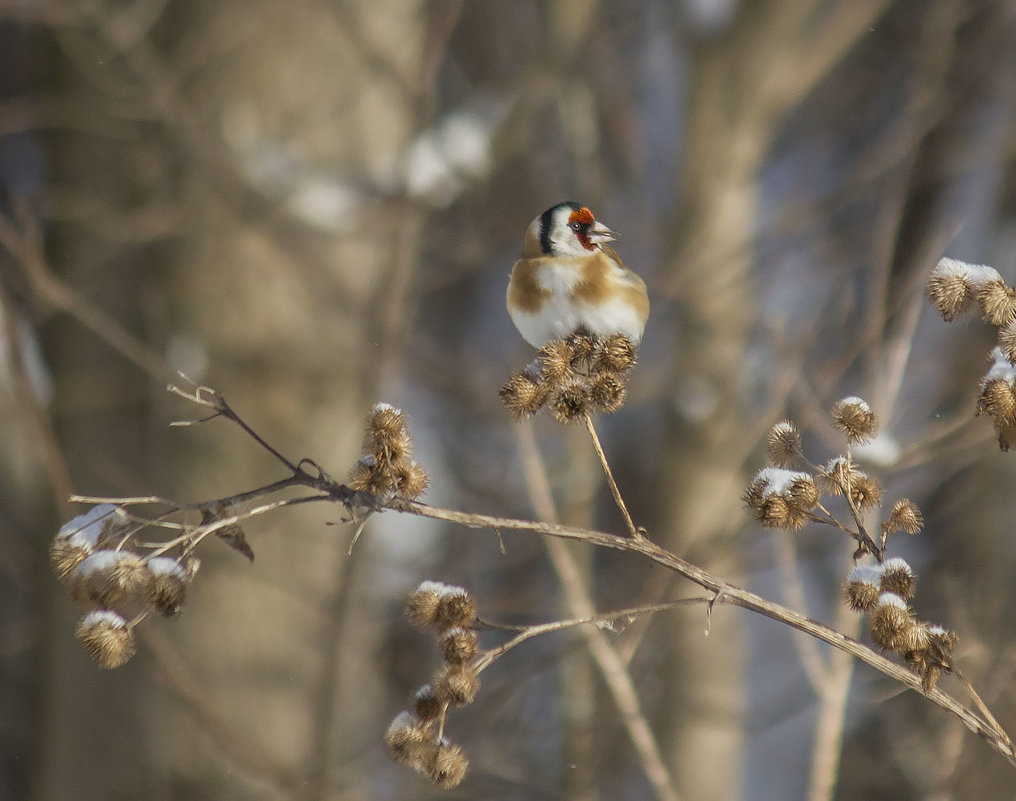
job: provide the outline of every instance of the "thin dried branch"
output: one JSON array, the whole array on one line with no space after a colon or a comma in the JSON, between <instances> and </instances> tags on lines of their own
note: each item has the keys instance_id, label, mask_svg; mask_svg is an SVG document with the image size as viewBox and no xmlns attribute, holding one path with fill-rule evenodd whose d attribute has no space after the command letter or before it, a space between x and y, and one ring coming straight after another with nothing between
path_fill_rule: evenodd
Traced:
<instances>
[{"instance_id":1,"label":"thin dried branch","mask_svg":"<svg viewBox=\"0 0 1016 801\"><path fill-rule=\"evenodd\" d=\"M316 490L317 494L273 502L193 529L188 536L205 536L221 526L289 504L326 500L344 504L353 519L358 519L363 511L389 510L458 524L473 529L524 531L623 552L637 554L681 576L707 590L712 596L709 606L721 602L740 607L772 619L824 642L862 661L908 688L921 692L933 702L955 715L1015 767L1016 754L1010 737L995 719L965 678L960 681L971 694L976 709L970 709L936 686L925 687L921 677L905 667L889 660L858 641L786 607L768 600L712 574L657 545L645 537L622 536L580 527L465 512L432 506L412 499L390 496L383 497L355 490L330 478L321 470L314 476L304 470L303 464L315 464L305 459L295 464L266 443L226 404L219 393L207 390L191 394L179 392L201 406L209 407L236 423L284 464L293 468L293 476L253 492L274 492L281 486L299 485ZM131 499L87 499L114 503L120 508L129 507ZM140 498L137 505L151 504L162 499ZM206 508L216 501L207 501L187 508ZM956 667L951 662L946 667L956 673ZM627 676L619 661L619 670Z\"/></svg>"}]
</instances>

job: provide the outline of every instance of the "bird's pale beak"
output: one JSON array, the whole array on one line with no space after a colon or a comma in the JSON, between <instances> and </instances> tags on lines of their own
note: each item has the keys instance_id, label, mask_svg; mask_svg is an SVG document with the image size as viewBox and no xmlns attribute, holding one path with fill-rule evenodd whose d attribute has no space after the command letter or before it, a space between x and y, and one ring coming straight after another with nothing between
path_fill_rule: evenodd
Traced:
<instances>
[{"instance_id":1,"label":"bird's pale beak","mask_svg":"<svg viewBox=\"0 0 1016 801\"><path fill-rule=\"evenodd\" d=\"M590 226L587 232L587 235L590 241L595 244L602 244L614 241L618 238L618 235L599 221L594 221Z\"/></svg>"}]
</instances>

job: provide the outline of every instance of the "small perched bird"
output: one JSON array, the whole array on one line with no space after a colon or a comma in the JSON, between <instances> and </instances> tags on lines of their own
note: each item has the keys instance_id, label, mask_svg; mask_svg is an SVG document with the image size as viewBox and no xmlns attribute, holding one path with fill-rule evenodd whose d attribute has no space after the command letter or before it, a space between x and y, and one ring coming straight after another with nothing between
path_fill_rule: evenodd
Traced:
<instances>
[{"instance_id":1,"label":"small perched bird","mask_svg":"<svg viewBox=\"0 0 1016 801\"><path fill-rule=\"evenodd\" d=\"M526 341L538 348L553 339L562 339L579 330L601 337L617 334L626 335L636 347L640 342L649 312L649 299L644 281L625 266L617 254L608 244L617 237L608 227L596 220L589 208L573 202L565 202L550 208L534 220L527 229L521 258L514 264L507 291L507 308L515 325Z\"/></svg>"}]
</instances>

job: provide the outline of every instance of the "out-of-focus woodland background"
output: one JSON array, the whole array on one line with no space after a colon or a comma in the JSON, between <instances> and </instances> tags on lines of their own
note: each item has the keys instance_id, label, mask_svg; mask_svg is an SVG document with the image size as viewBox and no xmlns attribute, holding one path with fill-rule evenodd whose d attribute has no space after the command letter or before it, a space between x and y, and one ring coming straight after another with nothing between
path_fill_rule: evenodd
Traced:
<instances>
[{"instance_id":1,"label":"out-of-focus woodland background","mask_svg":"<svg viewBox=\"0 0 1016 801\"><path fill-rule=\"evenodd\" d=\"M60 523L75 514L67 494L160 495L196 502L280 478L279 464L228 423L169 429L198 412L164 390L175 370L216 388L273 444L342 476L359 454L362 421L373 402L384 399L408 412L433 504L532 517L517 431L496 398L509 371L533 357L503 310L504 285L530 219L559 200L580 199L623 236L619 252L648 282L654 307L626 408L601 424L605 447L633 515L654 540L716 573L864 639L867 635L839 599L853 544L827 529L790 535L758 529L739 500L747 479L763 463L766 426L790 415L818 462L839 451L826 412L841 395L862 395L880 415L886 446L875 455L890 498L909 495L926 513L927 532L890 545L919 571L918 614L959 632L957 657L1002 723L1014 728L1016 456L1000 453L988 421L973 416L992 331L975 320L945 324L921 295L928 270L942 253L1016 274L1016 6L1008 0L513 0L509 3L395 0L10 0L0 3L0 416L0 799L647 799L655 790L579 633L535 638L486 670L477 702L449 716L448 734L468 751L471 774L456 790L440 791L386 757L381 734L439 661L432 642L402 617L404 594L426 578L467 585L486 618L523 624L571 614L543 539L464 530L388 513L372 520L351 556L339 509L283 510L248 525L255 563L211 541L181 617L144 623L139 655L119 671L100 671L72 637L79 611L50 573L45 550ZM680 799L991 799L1011 795L1012 767L936 705L768 620L718 604L706 638L702 606L659 614L606 637L625 663ZM534 426L563 521L623 532L584 432L538 417ZM574 547L570 552L598 610L695 594L696 588L631 556Z\"/></svg>"}]
</instances>

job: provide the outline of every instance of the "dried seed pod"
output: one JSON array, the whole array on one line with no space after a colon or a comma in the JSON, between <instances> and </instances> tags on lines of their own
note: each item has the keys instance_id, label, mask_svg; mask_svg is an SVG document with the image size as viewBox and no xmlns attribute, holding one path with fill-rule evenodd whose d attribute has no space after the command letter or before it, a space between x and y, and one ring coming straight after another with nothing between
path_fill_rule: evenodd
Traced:
<instances>
[{"instance_id":1,"label":"dried seed pod","mask_svg":"<svg viewBox=\"0 0 1016 801\"><path fill-rule=\"evenodd\" d=\"M819 502L819 494L812 477L809 473L772 467L760 469L753 479L744 496L745 503L755 514L756 518L766 527L795 530L803 527L810 519L809 513Z\"/></svg>"},{"instance_id":2,"label":"dried seed pod","mask_svg":"<svg viewBox=\"0 0 1016 801\"><path fill-rule=\"evenodd\" d=\"M122 666L134 655L136 649L132 632L123 617L114 611L106 610L97 610L87 613L78 624L75 635L89 654L94 659L105 669L113 669Z\"/></svg>"},{"instance_id":3,"label":"dried seed pod","mask_svg":"<svg viewBox=\"0 0 1016 801\"><path fill-rule=\"evenodd\" d=\"M429 481L427 474L415 460L404 459L393 465L392 471L395 487L395 493L398 497L408 500L415 500L424 492L428 485Z\"/></svg>"},{"instance_id":4,"label":"dried seed pod","mask_svg":"<svg viewBox=\"0 0 1016 801\"><path fill-rule=\"evenodd\" d=\"M144 599L157 611L167 617L178 614L184 600L188 577L185 570L176 559L168 557L153 557L147 561L147 579L143 588Z\"/></svg>"},{"instance_id":5,"label":"dried seed pod","mask_svg":"<svg viewBox=\"0 0 1016 801\"><path fill-rule=\"evenodd\" d=\"M795 465L803 456L801 435L794 423L788 420L783 420L772 426L767 433L767 452L769 460L777 467L785 468Z\"/></svg>"},{"instance_id":6,"label":"dried seed pod","mask_svg":"<svg viewBox=\"0 0 1016 801\"><path fill-rule=\"evenodd\" d=\"M983 319L991 325L1000 326L1006 326L1016 318L1016 291L1008 287L1000 277L986 283L976 291L976 300L982 312Z\"/></svg>"},{"instance_id":7,"label":"dried seed pod","mask_svg":"<svg viewBox=\"0 0 1016 801\"><path fill-rule=\"evenodd\" d=\"M350 473L349 480L349 486L354 490L382 496L390 496L394 487L394 478L389 464L379 462L374 455L366 455L356 462Z\"/></svg>"},{"instance_id":8,"label":"dried seed pod","mask_svg":"<svg viewBox=\"0 0 1016 801\"><path fill-rule=\"evenodd\" d=\"M1013 320L999 330L998 337L998 341L1000 350L1004 355L1007 361L1012 364L1016 364L1016 320Z\"/></svg>"},{"instance_id":9,"label":"dried seed pod","mask_svg":"<svg viewBox=\"0 0 1016 801\"><path fill-rule=\"evenodd\" d=\"M887 536L897 532L902 532L913 535L921 531L924 523L922 514L916 504L906 498L901 498L895 502L889 516L882 525L883 536Z\"/></svg>"},{"instance_id":10,"label":"dried seed pod","mask_svg":"<svg viewBox=\"0 0 1016 801\"><path fill-rule=\"evenodd\" d=\"M127 521L126 513L119 507L111 504L98 504L85 513L77 516L62 525L50 546L49 553L51 565L59 580L64 581L71 577L77 567L102 544L116 537L117 532L125 526Z\"/></svg>"},{"instance_id":11,"label":"dried seed pod","mask_svg":"<svg viewBox=\"0 0 1016 801\"><path fill-rule=\"evenodd\" d=\"M858 476L863 474L850 459L843 455L831 458L816 478L824 492L831 495L842 495L844 487L851 485Z\"/></svg>"},{"instance_id":12,"label":"dried seed pod","mask_svg":"<svg viewBox=\"0 0 1016 801\"><path fill-rule=\"evenodd\" d=\"M844 432L849 442L853 444L859 444L869 442L877 434L878 426L876 416L866 401L855 396L840 399L834 406L831 412L834 428Z\"/></svg>"},{"instance_id":13,"label":"dried seed pod","mask_svg":"<svg viewBox=\"0 0 1016 801\"><path fill-rule=\"evenodd\" d=\"M404 414L401 410L381 401L373 406L367 421L364 445L365 453L373 454L379 461L396 461L411 454L412 445Z\"/></svg>"},{"instance_id":14,"label":"dried seed pod","mask_svg":"<svg viewBox=\"0 0 1016 801\"><path fill-rule=\"evenodd\" d=\"M595 372L624 373L632 369L637 364L637 357L635 348L630 339L622 334L614 334L597 340L595 345L593 357L594 363L593 368Z\"/></svg>"},{"instance_id":15,"label":"dried seed pod","mask_svg":"<svg viewBox=\"0 0 1016 801\"><path fill-rule=\"evenodd\" d=\"M906 639L907 632L914 624L913 616L909 607L904 599L892 593L885 592L880 595L872 612L870 622L872 637L875 643L884 649L891 651L900 651Z\"/></svg>"},{"instance_id":16,"label":"dried seed pod","mask_svg":"<svg viewBox=\"0 0 1016 801\"><path fill-rule=\"evenodd\" d=\"M512 371L509 380L499 391L499 397L502 404L516 420L523 420L535 415L546 402L549 394L548 385L538 380L527 371Z\"/></svg>"},{"instance_id":17,"label":"dried seed pod","mask_svg":"<svg viewBox=\"0 0 1016 801\"><path fill-rule=\"evenodd\" d=\"M595 353L597 339L585 329L581 329L565 338L565 342L569 345L572 351L571 361L574 366L588 361Z\"/></svg>"},{"instance_id":18,"label":"dried seed pod","mask_svg":"<svg viewBox=\"0 0 1016 801\"><path fill-rule=\"evenodd\" d=\"M622 407L627 397L626 379L614 373L602 372L594 375L589 382L589 396L594 409L606 413L614 413Z\"/></svg>"},{"instance_id":19,"label":"dried seed pod","mask_svg":"<svg viewBox=\"0 0 1016 801\"><path fill-rule=\"evenodd\" d=\"M856 612L863 612L868 611L874 607L882 591L879 585L881 575L878 567L871 565L858 565L853 568L848 576L845 591L846 599L849 607Z\"/></svg>"},{"instance_id":20,"label":"dried seed pod","mask_svg":"<svg viewBox=\"0 0 1016 801\"><path fill-rule=\"evenodd\" d=\"M431 723L438 720L445 711L445 705L437 696L430 684L425 684L415 693L412 711L414 716L420 721L426 723Z\"/></svg>"},{"instance_id":21,"label":"dried seed pod","mask_svg":"<svg viewBox=\"0 0 1016 801\"><path fill-rule=\"evenodd\" d=\"M405 609L405 613L411 625L418 628L427 628L436 624L441 595L440 588L447 586L436 582L425 581L418 588L409 595Z\"/></svg>"},{"instance_id":22,"label":"dried seed pod","mask_svg":"<svg viewBox=\"0 0 1016 801\"><path fill-rule=\"evenodd\" d=\"M884 489L878 480L864 472L856 470L849 486L851 500L861 512L879 505L884 497Z\"/></svg>"},{"instance_id":23,"label":"dried seed pod","mask_svg":"<svg viewBox=\"0 0 1016 801\"><path fill-rule=\"evenodd\" d=\"M590 400L588 386L584 383L575 381L561 387L552 393L549 401L550 411L555 420L564 423L569 422L585 414L589 410Z\"/></svg>"},{"instance_id":24,"label":"dried seed pod","mask_svg":"<svg viewBox=\"0 0 1016 801\"><path fill-rule=\"evenodd\" d=\"M454 706L463 706L472 703L480 687L480 682L476 672L469 664L459 665L444 664L434 676L431 685L437 698L444 704Z\"/></svg>"},{"instance_id":25,"label":"dried seed pod","mask_svg":"<svg viewBox=\"0 0 1016 801\"><path fill-rule=\"evenodd\" d=\"M454 665L460 665L469 661L477 654L479 647L477 633L471 629L456 626L449 629L443 633L440 639L440 644L445 662Z\"/></svg>"},{"instance_id":26,"label":"dried seed pod","mask_svg":"<svg viewBox=\"0 0 1016 801\"><path fill-rule=\"evenodd\" d=\"M129 565L126 570L119 569L119 563L124 559L134 562L139 560L136 554L108 549L95 551L81 562L74 572L72 579L72 595L80 604L105 608L114 606L121 602L127 595L124 579L134 577L134 565Z\"/></svg>"},{"instance_id":27,"label":"dried seed pod","mask_svg":"<svg viewBox=\"0 0 1016 801\"><path fill-rule=\"evenodd\" d=\"M569 343L563 340L551 340L540 348L538 358L539 374L548 389L560 385L574 376L572 365L574 354L574 349Z\"/></svg>"},{"instance_id":28,"label":"dried seed pod","mask_svg":"<svg viewBox=\"0 0 1016 801\"><path fill-rule=\"evenodd\" d=\"M393 759L397 762L418 770L422 768L425 760L431 749L431 734L429 724L423 722L407 711L401 711L389 726L385 734L385 743Z\"/></svg>"},{"instance_id":29,"label":"dried seed pod","mask_svg":"<svg viewBox=\"0 0 1016 801\"><path fill-rule=\"evenodd\" d=\"M427 762L426 772L431 781L440 788L449 789L455 787L461 783L465 776L468 769L468 760L460 747L443 738Z\"/></svg>"},{"instance_id":30,"label":"dried seed pod","mask_svg":"<svg viewBox=\"0 0 1016 801\"><path fill-rule=\"evenodd\" d=\"M915 577L912 569L906 561L898 556L885 561L881 566L881 573L879 581L881 591L892 593L906 600L911 599L915 593Z\"/></svg>"},{"instance_id":31,"label":"dried seed pod","mask_svg":"<svg viewBox=\"0 0 1016 801\"><path fill-rule=\"evenodd\" d=\"M1002 281L999 273L991 267L969 264L950 258L941 258L933 269L928 284L929 297L946 321L951 321L958 315L967 310L981 288L994 281Z\"/></svg>"}]
</instances>

